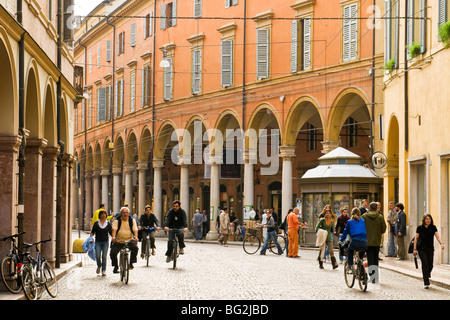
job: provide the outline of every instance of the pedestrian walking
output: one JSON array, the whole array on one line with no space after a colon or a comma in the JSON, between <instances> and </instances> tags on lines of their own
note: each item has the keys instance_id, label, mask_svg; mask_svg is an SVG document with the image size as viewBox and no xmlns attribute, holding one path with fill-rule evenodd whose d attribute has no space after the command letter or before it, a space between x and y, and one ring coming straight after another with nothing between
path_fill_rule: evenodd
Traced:
<instances>
[{"instance_id":1,"label":"pedestrian walking","mask_svg":"<svg viewBox=\"0 0 450 320\"><path fill-rule=\"evenodd\" d=\"M426 214L423 218L421 224L417 227L416 232L414 244L414 248L413 255L419 255L421 261L422 267L422 271L424 284L424 288L428 289L430 285L430 281L431 273L433 269L434 249L434 238L435 236L440 245L442 250L446 249L439 236L438 231L433 221L431 214Z\"/></svg>"},{"instance_id":2,"label":"pedestrian walking","mask_svg":"<svg viewBox=\"0 0 450 320\"><path fill-rule=\"evenodd\" d=\"M206 238L206 236L209 231L209 220L208 215L205 209L203 211L202 209L203 220L202 237L205 238Z\"/></svg>"},{"instance_id":3,"label":"pedestrian walking","mask_svg":"<svg viewBox=\"0 0 450 320\"><path fill-rule=\"evenodd\" d=\"M406 214L404 211L404 206L402 203L398 203L395 205L395 209L397 213L396 225L397 243L397 252L398 258L396 259L402 260L406 260L407 256L406 246L405 242L406 230Z\"/></svg>"},{"instance_id":4,"label":"pedestrian walking","mask_svg":"<svg viewBox=\"0 0 450 320\"><path fill-rule=\"evenodd\" d=\"M298 219L299 210L300 209L296 207L287 216L288 232L288 257L297 258L299 258L298 252L299 246L299 232L300 223Z\"/></svg>"},{"instance_id":5,"label":"pedestrian walking","mask_svg":"<svg viewBox=\"0 0 450 320\"><path fill-rule=\"evenodd\" d=\"M194 214L193 219L192 218L195 234L195 240L197 240L197 241L202 239L202 233L203 217L202 212L201 214L200 209L196 209L196 213Z\"/></svg>"},{"instance_id":6,"label":"pedestrian walking","mask_svg":"<svg viewBox=\"0 0 450 320\"><path fill-rule=\"evenodd\" d=\"M348 221L350 218L348 214L348 207L346 206L340 208L340 215L337 220L335 234L338 237L340 237L344 230L346 226ZM344 258L341 254L341 252L339 252L339 258L341 263L343 263Z\"/></svg>"},{"instance_id":7,"label":"pedestrian walking","mask_svg":"<svg viewBox=\"0 0 450 320\"><path fill-rule=\"evenodd\" d=\"M369 211L362 215L361 218L365 221L365 225L367 234L367 257L369 272L369 274L373 283L379 283L379 254L381 239L386 230L386 224L382 215L377 212L377 203L372 201L369 205Z\"/></svg>"},{"instance_id":8,"label":"pedestrian walking","mask_svg":"<svg viewBox=\"0 0 450 320\"><path fill-rule=\"evenodd\" d=\"M272 211L269 210L267 213L267 223L262 227L267 229L267 236L260 252L260 255L265 255L265 254L270 237L277 248L279 256L280 255L284 252L283 251L280 245L277 240L277 237L278 227L273 217L272 216Z\"/></svg>"},{"instance_id":9,"label":"pedestrian walking","mask_svg":"<svg viewBox=\"0 0 450 320\"><path fill-rule=\"evenodd\" d=\"M318 258L319 264L319 268L323 270L323 258L326 246L331 259L333 269L339 268L334 256L333 247L333 215L331 210L326 210L324 214L324 218L320 219L316 227L316 232L320 230L324 230L327 232L325 241L320 245L319 250L319 254Z\"/></svg>"},{"instance_id":10,"label":"pedestrian walking","mask_svg":"<svg viewBox=\"0 0 450 320\"><path fill-rule=\"evenodd\" d=\"M387 217L387 221L389 225L388 249L388 257L397 257L397 248L396 239L395 224L397 217L397 213L395 209L395 202L390 200L389 205L389 211Z\"/></svg>"},{"instance_id":11,"label":"pedestrian walking","mask_svg":"<svg viewBox=\"0 0 450 320\"><path fill-rule=\"evenodd\" d=\"M111 223L107 219L107 212L104 210L100 210L98 213L98 219L94 224L91 231L90 236L93 237L95 236L95 248L97 268L96 273L98 274L102 273L102 276L106 276L107 255L109 247L109 237L112 233Z\"/></svg>"},{"instance_id":12,"label":"pedestrian walking","mask_svg":"<svg viewBox=\"0 0 450 320\"><path fill-rule=\"evenodd\" d=\"M219 220L220 218L220 225L219 229L220 233L219 240L218 240L220 244L225 246L226 248L227 246L228 235L230 228L230 220L227 207L226 209L225 207L224 209L220 211Z\"/></svg>"}]
</instances>

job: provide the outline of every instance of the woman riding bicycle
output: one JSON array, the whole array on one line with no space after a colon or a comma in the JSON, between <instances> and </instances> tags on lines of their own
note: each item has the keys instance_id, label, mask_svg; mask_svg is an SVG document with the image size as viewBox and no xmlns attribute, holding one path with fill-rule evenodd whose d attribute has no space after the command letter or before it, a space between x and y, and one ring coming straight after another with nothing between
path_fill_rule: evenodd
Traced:
<instances>
[{"instance_id":1,"label":"woman riding bicycle","mask_svg":"<svg viewBox=\"0 0 450 320\"><path fill-rule=\"evenodd\" d=\"M348 221L346 226L341 236L340 241L342 243L344 243L348 235L351 237L351 242L348 248L348 268L351 269L353 264L353 255L354 251L359 250L359 255L362 260L364 254L367 249L367 236L365 224L364 220L361 217L361 211L356 207L352 209L351 216L352 218Z\"/></svg>"}]
</instances>

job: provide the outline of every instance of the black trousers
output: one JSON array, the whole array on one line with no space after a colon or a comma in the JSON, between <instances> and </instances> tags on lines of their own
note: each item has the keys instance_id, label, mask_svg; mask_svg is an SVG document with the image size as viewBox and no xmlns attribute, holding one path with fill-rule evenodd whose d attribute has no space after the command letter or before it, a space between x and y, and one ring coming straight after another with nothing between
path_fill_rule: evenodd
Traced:
<instances>
[{"instance_id":1,"label":"black trousers","mask_svg":"<svg viewBox=\"0 0 450 320\"><path fill-rule=\"evenodd\" d=\"M424 283L424 285L430 285L430 281L429 280L431 276L431 272L433 268L434 250L434 248L424 248L426 249L421 249L417 252L420 258L422 266L422 271Z\"/></svg>"},{"instance_id":2,"label":"black trousers","mask_svg":"<svg viewBox=\"0 0 450 320\"><path fill-rule=\"evenodd\" d=\"M173 251L173 245L174 233L171 229L169 232L168 241L167 251L165 255L167 256L171 256ZM183 229L179 229L178 234L178 238L179 248L181 249L185 247L184 240L184 234L182 230Z\"/></svg>"},{"instance_id":3,"label":"black trousers","mask_svg":"<svg viewBox=\"0 0 450 320\"><path fill-rule=\"evenodd\" d=\"M111 246L110 255L113 268L114 267L118 267L118 257L117 259L118 254L123 247L125 245L120 243L114 242ZM128 246L131 252L130 253L130 263L132 264L137 262L137 257L138 249L139 251L136 241L132 241L128 243Z\"/></svg>"},{"instance_id":4,"label":"black trousers","mask_svg":"<svg viewBox=\"0 0 450 320\"><path fill-rule=\"evenodd\" d=\"M379 282L379 260L378 258L380 246L368 246L367 249L366 254L367 252L368 271L370 279L370 281L373 281L377 283Z\"/></svg>"}]
</instances>

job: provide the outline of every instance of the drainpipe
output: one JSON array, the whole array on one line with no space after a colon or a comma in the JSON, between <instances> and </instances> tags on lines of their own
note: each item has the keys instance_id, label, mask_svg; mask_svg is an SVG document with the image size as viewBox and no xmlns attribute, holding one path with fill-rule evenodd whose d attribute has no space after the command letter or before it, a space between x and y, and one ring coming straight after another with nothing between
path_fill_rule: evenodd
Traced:
<instances>
[{"instance_id":1,"label":"drainpipe","mask_svg":"<svg viewBox=\"0 0 450 320\"><path fill-rule=\"evenodd\" d=\"M153 20L153 46L152 77L152 146L150 151L151 155L151 161L153 161L149 164L150 170L151 184L150 189L152 192L152 198L154 198L154 177L153 162L155 142L155 110L156 106L155 103L156 81L155 77L157 72L155 71L156 65L156 32L157 28L156 19L155 17ZM156 11L157 7L156 0L154 2L154 16L156 16ZM162 217L164 213L160 212ZM158 208L158 210L162 210L162 208Z\"/></svg>"},{"instance_id":2,"label":"drainpipe","mask_svg":"<svg viewBox=\"0 0 450 320\"><path fill-rule=\"evenodd\" d=\"M87 120L86 122L87 116L86 103L84 103L84 141L85 155L83 161L84 161L83 184L83 189L82 210L82 214L83 216L81 222L79 218L79 235L82 227L84 229L85 214L86 206L85 201L86 185L85 176L87 159ZM82 46L85 50L84 75L83 73L84 79L84 88L83 92L86 89L87 85L87 47L83 44L81 43L81 39L78 41L80 46ZM81 173L80 176L81 178Z\"/></svg>"},{"instance_id":3,"label":"drainpipe","mask_svg":"<svg viewBox=\"0 0 450 320\"><path fill-rule=\"evenodd\" d=\"M113 29L112 53L112 60L113 68L112 73L111 92L110 101L112 102L110 105L111 128L111 140L114 145L114 121L115 117L114 110L115 98L114 100L115 94L115 63L116 51L115 53L116 47L116 29L115 25L109 22L109 14L106 19L106 23L112 27ZM110 164L112 186L111 191L114 185L113 182L113 163L114 147L111 151L111 155ZM110 201L109 210L113 210L113 202L108 199ZM112 198L113 193L111 193Z\"/></svg>"},{"instance_id":4,"label":"drainpipe","mask_svg":"<svg viewBox=\"0 0 450 320\"><path fill-rule=\"evenodd\" d=\"M371 123L371 139L370 143L371 147L371 160L374 153L374 137L375 113L375 90L376 86L375 79L376 81L375 72L375 68L376 64L375 60L376 50L376 25L375 27L376 21L375 17L376 13L376 0L373 0L373 15L374 19L373 32L373 42L372 44L373 48L372 65L372 71L371 69L372 75L372 101L371 112L372 116Z\"/></svg>"},{"instance_id":5,"label":"drainpipe","mask_svg":"<svg viewBox=\"0 0 450 320\"><path fill-rule=\"evenodd\" d=\"M246 45L246 36L247 14L247 0L244 0L244 11L243 15L244 19L243 34L243 72L242 95L242 130L243 148L242 152L243 152L242 156L244 161L241 165L240 175L241 175L240 191L241 207L241 212L242 216L241 219L243 222L244 216L243 217L244 199L244 177L245 155L245 133L246 127L245 123L246 105L247 101L246 100Z\"/></svg>"},{"instance_id":6,"label":"drainpipe","mask_svg":"<svg viewBox=\"0 0 450 320\"><path fill-rule=\"evenodd\" d=\"M408 50L405 45L405 55L404 61L405 65L404 86L404 101L405 109L404 113L405 117L405 150L408 151L409 147L409 109L408 86ZM408 21L408 1L405 1L405 44L406 44L407 43L408 33L408 27L407 29Z\"/></svg>"},{"instance_id":7,"label":"drainpipe","mask_svg":"<svg viewBox=\"0 0 450 320\"><path fill-rule=\"evenodd\" d=\"M26 139L24 123L25 121L24 115L25 115L24 103L25 99L24 92L24 53L25 31L21 36L19 43L19 76L18 80L19 88L18 106L19 110L19 134L22 138L21 144L19 148L18 163L19 168L18 181L18 214L17 218L18 228L18 233L24 232L23 220L24 222L24 189L25 157ZM22 25L22 0L17 0L17 22ZM23 250L23 234L18 239L18 245L21 250Z\"/></svg>"}]
</instances>

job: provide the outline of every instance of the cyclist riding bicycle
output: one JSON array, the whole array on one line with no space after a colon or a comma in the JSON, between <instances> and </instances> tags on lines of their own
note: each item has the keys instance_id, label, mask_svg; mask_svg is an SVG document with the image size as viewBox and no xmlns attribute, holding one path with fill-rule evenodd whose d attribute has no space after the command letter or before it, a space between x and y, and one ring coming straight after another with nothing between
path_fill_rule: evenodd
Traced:
<instances>
[{"instance_id":1,"label":"cyclist riding bicycle","mask_svg":"<svg viewBox=\"0 0 450 320\"><path fill-rule=\"evenodd\" d=\"M133 270L133 263L137 262L136 256L137 258L138 248L137 244L138 238L138 230L136 221L129 215L129 209L126 207L122 207L120 211L120 218L113 221L112 230L112 242L110 254L112 265L114 268L113 273L119 273L118 269L118 265L117 256L120 251L123 247L125 241L129 241L128 246L131 252L130 259L130 264L129 268Z\"/></svg>"},{"instance_id":2,"label":"cyclist riding bicycle","mask_svg":"<svg viewBox=\"0 0 450 320\"><path fill-rule=\"evenodd\" d=\"M348 235L350 236L351 240L350 244L348 248L348 260L347 264L349 269L351 269L353 265L353 255L355 250L360 250L359 255L362 260L364 255L364 254L367 249L367 235L366 231L365 222L361 217L361 213L359 209L355 207L352 210L351 214L352 218L348 221L346 226L342 234L340 239L340 243L344 243Z\"/></svg>"},{"instance_id":3,"label":"cyclist riding bicycle","mask_svg":"<svg viewBox=\"0 0 450 320\"><path fill-rule=\"evenodd\" d=\"M180 251L179 252L180 254L184 254L184 246L185 248L184 239L184 232L186 232L188 227L187 218L186 212L181 208L181 202L176 199L173 203L173 208L169 210L166 217L164 226L164 230L169 233L167 250L165 255L167 255L166 262L171 262L172 260L173 245L174 233L171 229L178 229L178 238Z\"/></svg>"},{"instance_id":4,"label":"cyclist riding bicycle","mask_svg":"<svg viewBox=\"0 0 450 320\"><path fill-rule=\"evenodd\" d=\"M160 230L159 226L159 222L155 215L152 213L150 204L145 207L145 214L142 215L140 219L138 228L141 233L140 239L145 239L150 232L150 243L152 251L152 255L155 255L155 240L154 233L142 228L145 227L153 228L157 231ZM146 241L143 241L141 248L141 258L144 258L146 247Z\"/></svg>"}]
</instances>

